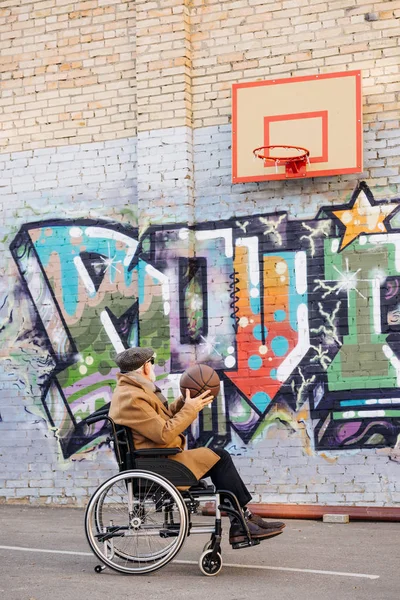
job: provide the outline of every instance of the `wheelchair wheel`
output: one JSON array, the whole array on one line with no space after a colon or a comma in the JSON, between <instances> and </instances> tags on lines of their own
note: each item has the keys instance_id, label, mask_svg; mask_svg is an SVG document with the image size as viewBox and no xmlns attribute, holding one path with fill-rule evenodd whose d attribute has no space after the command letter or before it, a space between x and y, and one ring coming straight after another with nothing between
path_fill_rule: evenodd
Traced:
<instances>
[{"instance_id":1,"label":"wheelchair wheel","mask_svg":"<svg viewBox=\"0 0 400 600\"><path fill-rule=\"evenodd\" d=\"M92 496L87 507L85 517L85 531L90 546L95 555L107 566L122 573L141 574L152 572L162 567L172 560L179 551L186 537L188 529L188 518L187 509L181 495L173 485L163 477L147 471L132 470L121 473L104 482Z\"/></svg>"},{"instance_id":2,"label":"wheelchair wheel","mask_svg":"<svg viewBox=\"0 0 400 600\"><path fill-rule=\"evenodd\" d=\"M103 508L103 504L108 492L107 488L99 497L95 503L94 512L94 518L97 534L102 534L104 531L107 523L103 524L103 514L107 514L107 505L104 511ZM147 555L144 554L140 559L141 562L154 562L155 557L158 559L167 555L170 550L175 543L174 537L171 537L170 544L165 543L165 546L158 551L155 551ZM119 548L114 546L112 550L119 558L123 559L127 562L138 562L137 557L135 556L131 556ZM111 542L107 540L108 548L108 552L111 552Z\"/></svg>"},{"instance_id":3,"label":"wheelchair wheel","mask_svg":"<svg viewBox=\"0 0 400 600\"><path fill-rule=\"evenodd\" d=\"M217 575L221 571L222 567L222 558L220 553L216 553L216 556L212 557L213 550L205 550L200 557L199 561L199 565L201 572L205 575L210 577Z\"/></svg>"}]
</instances>

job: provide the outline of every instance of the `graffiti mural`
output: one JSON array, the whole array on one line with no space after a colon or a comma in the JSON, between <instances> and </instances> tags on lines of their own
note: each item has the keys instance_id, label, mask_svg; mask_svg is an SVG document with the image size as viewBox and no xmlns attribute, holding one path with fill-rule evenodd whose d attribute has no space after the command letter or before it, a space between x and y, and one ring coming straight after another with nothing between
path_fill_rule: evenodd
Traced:
<instances>
[{"instance_id":1,"label":"graffiti mural","mask_svg":"<svg viewBox=\"0 0 400 600\"><path fill-rule=\"evenodd\" d=\"M274 420L287 421L307 404L314 450L394 446L400 434L400 230L395 225L398 202L376 202L366 183L360 182L348 204L320 210L314 219L292 221L286 213L266 214L189 227L184 224L151 228L139 239L137 230L114 223L89 220L55 220L24 225L12 243L11 251L36 314L36 329L45 338L50 364L41 387L43 406L49 423L57 433L64 457L93 448L105 432L85 424L86 418L109 403L115 383L115 353L132 345L153 346L157 353L157 378L168 399L177 395L180 374L195 361L207 363L219 372L222 382L220 395L211 408L206 408L188 433L190 445L227 446L234 432L246 445ZM193 256L188 256L187 247L194 248Z\"/></svg>"},{"instance_id":2,"label":"graffiti mural","mask_svg":"<svg viewBox=\"0 0 400 600\"><path fill-rule=\"evenodd\" d=\"M100 434L94 425L89 430L84 424L85 418L109 402L115 383L116 368L113 358L115 353L138 343L138 308L139 302L144 315L161 315L165 314L164 299L165 276L135 257L138 246L136 231L110 224L82 220L67 223L55 221L25 226L10 247L37 313L37 326L46 335L48 351L54 366L42 389L42 401L50 423L56 430L64 455L69 456L78 449L85 448ZM144 288L148 279L159 283L152 287L152 298L144 298ZM168 339L169 330L167 322L164 336ZM147 335L144 329L142 340Z\"/></svg>"}]
</instances>

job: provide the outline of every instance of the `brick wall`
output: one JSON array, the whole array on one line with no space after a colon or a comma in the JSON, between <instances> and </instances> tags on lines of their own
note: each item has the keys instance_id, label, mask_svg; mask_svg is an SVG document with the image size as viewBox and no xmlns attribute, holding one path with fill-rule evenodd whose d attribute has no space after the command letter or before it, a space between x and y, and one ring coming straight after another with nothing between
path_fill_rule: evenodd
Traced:
<instances>
[{"instance_id":1,"label":"brick wall","mask_svg":"<svg viewBox=\"0 0 400 600\"><path fill-rule=\"evenodd\" d=\"M135 31L135 2L90 0L74 3L63 0L47 0L36 2L12 0L2 3L0 10L0 39L2 90L0 102L1 144L3 151L12 152L125 138L136 136Z\"/></svg>"},{"instance_id":2,"label":"brick wall","mask_svg":"<svg viewBox=\"0 0 400 600\"><path fill-rule=\"evenodd\" d=\"M396 214L400 189L399 82L399 2L343 2L239 0L87 1L82 2L5 0L0 7L1 92L0 103L0 199L1 203L0 292L0 500L10 502L83 504L98 482L115 471L114 459L99 433L83 427L84 419L110 399L115 379L114 351L139 343L156 347L159 381L169 399L178 393L179 374L194 360L212 365L223 379L222 395L188 434L189 443L224 446L231 452L256 501L332 504L395 505L400 501L397 318L400 277L396 260L400 222ZM363 69L364 174L232 185L231 176L231 86L235 82ZM338 252L343 226L331 211L339 206L357 207L360 201L370 227ZM391 219L378 230L380 202Z\"/></svg>"}]
</instances>

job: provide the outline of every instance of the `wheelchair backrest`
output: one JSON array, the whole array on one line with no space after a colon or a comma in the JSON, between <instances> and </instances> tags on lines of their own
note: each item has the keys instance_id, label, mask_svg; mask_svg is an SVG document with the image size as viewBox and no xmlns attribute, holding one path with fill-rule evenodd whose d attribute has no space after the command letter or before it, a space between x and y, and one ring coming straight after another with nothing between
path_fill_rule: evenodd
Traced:
<instances>
[{"instance_id":1,"label":"wheelchair backrest","mask_svg":"<svg viewBox=\"0 0 400 600\"><path fill-rule=\"evenodd\" d=\"M123 471L136 468L136 463L134 454L135 448L132 433L130 428L126 426L115 424L113 423L112 429L113 431L112 436L114 444L114 451L120 471Z\"/></svg>"},{"instance_id":2,"label":"wheelchair backrest","mask_svg":"<svg viewBox=\"0 0 400 600\"><path fill-rule=\"evenodd\" d=\"M165 449L159 449L155 452L151 449L135 451L133 436L130 428L126 426L116 424L111 417L108 416L108 407L107 406L85 420L88 425L101 421L108 421L112 435L106 440L108 442L112 441L114 451L120 472L129 470L140 469L155 472L169 480L174 485L188 488L197 484L197 480L193 473L185 465L167 458L171 454L175 454L181 450L179 448ZM137 459L136 454L140 454Z\"/></svg>"}]
</instances>

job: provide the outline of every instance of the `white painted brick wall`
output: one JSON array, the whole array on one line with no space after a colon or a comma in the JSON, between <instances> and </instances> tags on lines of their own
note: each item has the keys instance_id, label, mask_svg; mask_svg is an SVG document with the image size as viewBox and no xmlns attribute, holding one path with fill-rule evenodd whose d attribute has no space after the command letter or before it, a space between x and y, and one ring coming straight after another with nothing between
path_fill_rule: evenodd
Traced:
<instances>
[{"instance_id":1,"label":"white painted brick wall","mask_svg":"<svg viewBox=\"0 0 400 600\"><path fill-rule=\"evenodd\" d=\"M78 206L82 202L87 203L88 209L98 216L110 217L110 208L119 214L117 209L129 206L135 211L137 206L136 139L130 138L112 141L53 148L40 149L33 151L0 155L2 166L2 181L0 185L0 207L6 210L3 225L7 227L31 220L49 218L53 216L75 216L78 209L82 211L81 217L87 215L87 209Z\"/></svg>"},{"instance_id":2,"label":"white painted brick wall","mask_svg":"<svg viewBox=\"0 0 400 600\"><path fill-rule=\"evenodd\" d=\"M138 133L137 146L138 166L137 175L138 183L139 211L144 223L161 224L174 221L179 213L180 222L193 223L193 190L194 186L193 179L192 131L189 127L175 127L166 129L157 129Z\"/></svg>"},{"instance_id":3,"label":"white painted brick wall","mask_svg":"<svg viewBox=\"0 0 400 600\"><path fill-rule=\"evenodd\" d=\"M244 457L237 456L235 460L239 467L242 475L252 494L255 501L270 503L340 504L374 506L394 505L398 503L400 485L399 474L399 463L391 459L391 451L367 449L345 452L320 453L306 454L299 435L277 441L276 432L270 432L270 439L259 441L255 444L250 444L244 452ZM289 457L282 456L278 448L294 450Z\"/></svg>"}]
</instances>

